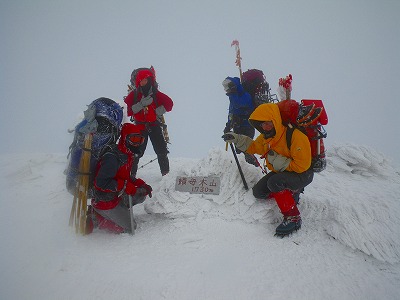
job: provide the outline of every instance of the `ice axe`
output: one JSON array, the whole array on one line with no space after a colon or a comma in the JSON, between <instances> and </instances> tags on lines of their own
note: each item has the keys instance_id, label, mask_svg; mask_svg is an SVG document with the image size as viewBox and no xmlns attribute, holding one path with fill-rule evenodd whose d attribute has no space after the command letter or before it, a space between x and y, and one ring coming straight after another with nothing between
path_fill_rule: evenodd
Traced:
<instances>
[{"instance_id":1,"label":"ice axe","mask_svg":"<svg viewBox=\"0 0 400 300\"><path fill-rule=\"evenodd\" d=\"M226 141L226 142L230 144L231 149L235 159L239 172L243 182L245 189L248 190L248 186L246 181L241 167L237 157L236 151L232 143L232 142L228 141L232 139L233 135L228 132L221 137Z\"/></svg>"}]
</instances>

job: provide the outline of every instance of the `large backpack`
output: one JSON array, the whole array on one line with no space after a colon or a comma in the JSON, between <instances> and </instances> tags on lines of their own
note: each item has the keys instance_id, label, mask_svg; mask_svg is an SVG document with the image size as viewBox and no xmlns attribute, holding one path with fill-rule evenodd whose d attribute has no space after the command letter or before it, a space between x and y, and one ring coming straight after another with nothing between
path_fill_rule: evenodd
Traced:
<instances>
[{"instance_id":1,"label":"large backpack","mask_svg":"<svg viewBox=\"0 0 400 300\"><path fill-rule=\"evenodd\" d=\"M312 159L312 167L315 172L322 172L326 167L326 162L324 140L327 136L327 134L323 126L324 125L328 124L328 118L322 100L303 99L300 104L294 100L285 100L278 103L278 106L280 110L283 125L288 127L286 134L287 146L290 150L292 135L294 130L297 129L303 132L308 138L310 142Z\"/></svg>"},{"instance_id":2,"label":"large backpack","mask_svg":"<svg viewBox=\"0 0 400 300\"><path fill-rule=\"evenodd\" d=\"M263 71L256 69L250 69L242 74L242 85L245 91L251 95L255 108L261 104L266 103L273 103L278 101L276 95L270 93L269 83L267 82L265 77Z\"/></svg>"},{"instance_id":3,"label":"large backpack","mask_svg":"<svg viewBox=\"0 0 400 300\"><path fill-rule=\"evenodd\" d=\"M71 194L75 194L80 175L85 175L89 176L89 180L88 197L93 197L93 183L95 168L100 157L106 148L116 143L119 137L121 125L123 117L123 108L117 103L110 99L102 97L95 100L90 104L84 114L84 119L76 125L74 132L74 139L69 148L69 159L68 166L66 170L66 185L67 189ZM81 174L79 167L83 151L90 151L90 171L86 174ZM92 134L91 149L85 149L84 142L86 134Z\"/></svg>"}]
</instances>

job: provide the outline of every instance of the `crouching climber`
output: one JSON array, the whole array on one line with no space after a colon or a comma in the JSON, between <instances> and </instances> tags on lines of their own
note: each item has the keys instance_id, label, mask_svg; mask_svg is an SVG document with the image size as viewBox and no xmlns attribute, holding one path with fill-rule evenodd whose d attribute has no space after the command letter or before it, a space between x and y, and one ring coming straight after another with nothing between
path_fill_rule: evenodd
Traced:
<instances>
[{"instance_id":1,"label":"crouching climber","mask_svg":"<svg viewBox=\"0 0 400 300\"><path fill-rule=\"evenodd\" d=\"M285 236L301 228L302 222L297 204L299 193L303 191L305 186L309 185L312 182L314 174L311 164L312 159L310 143L308 138L304 133L299 130L293 131L290 150L287 145L286 136L287 127L283 125L279 108L277 104L271 103L259 105L250 116L249 123L261 134L254 140L247 136L229 132L223 135L224 141L235 143L237 148L250 154L258 154L266 158L266 167L272 171L258 181L253 188L253 195L258 199L274 198L283 216L283 221L276 229L276 235Z\"/></svg>"},{"instance_id":2,"label":"crouching climber","mask_svg":"<svg viewBox=\"0 0 400 300\"><path fill-rule=\"evenodd\" d=\"M90 233L96 228L115 233L132 233L132 228L136 230L136 222L130 215L129 197L132 196L132 206L143 202L147 196L152 197L152 187L136 176L138 158L142 155L140 148L144 141L143 133L145 129L144 125L138 125L126 123L122 125L121 134L118 144L114 144L105 148L100 158L97 166L93 184L95 192L87 213L86 233Z\"/></svg>"}]
</instances>

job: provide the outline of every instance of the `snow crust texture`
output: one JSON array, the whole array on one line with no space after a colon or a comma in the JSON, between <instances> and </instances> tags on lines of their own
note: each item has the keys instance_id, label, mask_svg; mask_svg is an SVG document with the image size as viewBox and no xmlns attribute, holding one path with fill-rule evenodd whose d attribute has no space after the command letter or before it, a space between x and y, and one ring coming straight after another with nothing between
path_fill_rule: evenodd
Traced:
<instances>
[{"instance_id":1,"label":"snow crust texture","mask_svg":"<svg viewBox=\"0 0 400 300\"><path fill-rule=\"evenodd\" d=\"M400 175L390 165L383 155L368 147L349 144L333 146L327 154L327 169L320 173L316 173L313 181L301 196L299 208L305 223L315 223L329 235L345 245L359 250L380 260L395 263L400 261L400 191ZM242 220L248 223L258 222L274 224L281 220L281 215L273 199L255 199L250 188L262 177L261 170L245 162L243 155L239 155L239 160L250 190L245 190L232 153L217 149L211 149L207 157L195 163L183 164L161 180L160 187L153 200L145 202L145 208L148 213L165 215L169 218L193 218L200 220L204 218L217 217L227 220ZM175 191L175 176L219 176L221 180L221 190L219 195L201 195Z\"/></svg>"},{"instance_id":2,"label":"snow crust texture","mask_svg":"<svg viewBox=\"0 0 400 300\"><path fill-rule=\"evenodd\" d=\"M115 235L96 230L88 236L79 236L67 225L73 197L66 191L64 170L67 164L67 154L21 154L0 156L1 223L0 264L0 299L183 299L294 299L398 299L400 292L400 198L400 175L385 157L368 147L346 144L329 147L327 169L315 175L314 180L301 196L299 208L303 221L301 230L283 239L274 237L275 228L282 219L274 199L254 199L251 188L263 175L260 169L246 163L242 154L238 156L250 189L245 191L232 153L223 149L211 149L206 157L201 159L170 158L171 173L162 177L156 161L139 169L138 176L154 187L153 197L134 207L133 211L138 227L134 236L127 234ZM219 195L202 195L175 191L176 176L220 176L221 190ZM155 157L144 156L138 165L143 165Z\"/></svg>"}]
</instances>

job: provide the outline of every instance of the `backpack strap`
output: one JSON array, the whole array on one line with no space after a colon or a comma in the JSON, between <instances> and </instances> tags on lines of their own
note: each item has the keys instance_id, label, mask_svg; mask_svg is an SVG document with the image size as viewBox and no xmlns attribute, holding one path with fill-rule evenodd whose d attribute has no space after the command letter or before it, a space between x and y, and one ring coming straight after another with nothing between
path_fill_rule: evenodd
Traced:
<instances>
[{"instance_id":1,"label":"backpack strap","mask_svg":"<svg viewBox=\"0 0 400 300\"><path fill-rule=\"evenodd\" d=\"M292 138L293 133L296 128L292 126L287 126L286 137L287 146L289 150L290 150ZM289 125L291 125L290 123Z\"/></svg>"},{"instance_id":2,"label":"backpack strap","mask_svg":"<svg viewBox=\"0 0 400 300\"><path fill-rule=\"evenodd\" d=\"M292 139L293 133L296 129L303 133L308 139L307 133L303 127L294 126L290 122L287 127L286 136L287 148L288 146L289 152L292 143Z\"/></svg>"}]
</instances>

